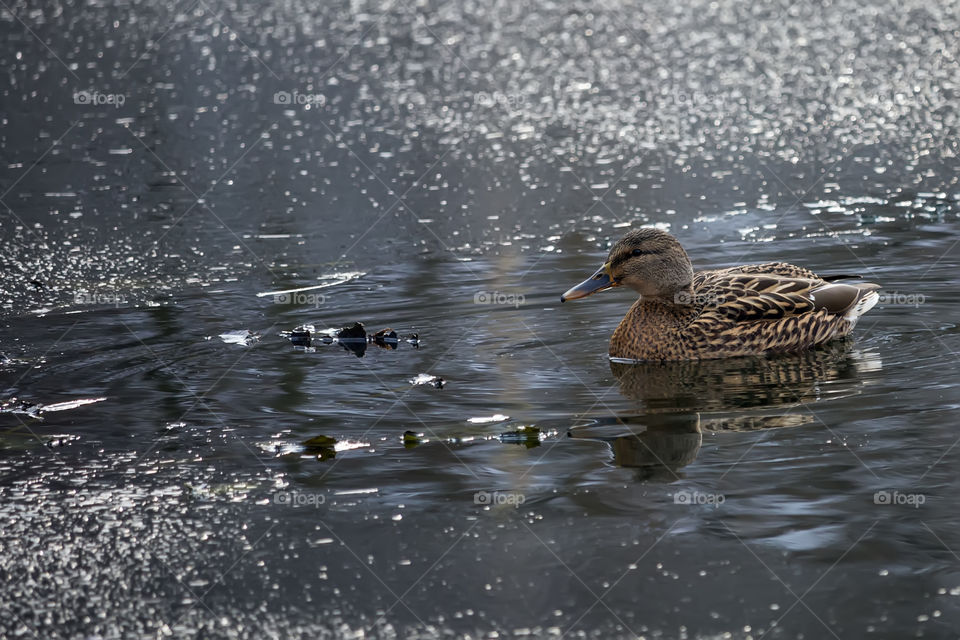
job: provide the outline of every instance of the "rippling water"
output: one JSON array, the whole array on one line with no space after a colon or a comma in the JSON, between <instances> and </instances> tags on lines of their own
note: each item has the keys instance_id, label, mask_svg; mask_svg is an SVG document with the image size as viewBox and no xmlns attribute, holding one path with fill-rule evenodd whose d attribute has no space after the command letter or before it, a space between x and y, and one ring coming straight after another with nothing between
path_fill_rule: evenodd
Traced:
<instances>
[{"instance_id":1,"label":"rippling water","mask_svg":"<svg viewBox=\"0 0 960 640\"><path fill-rule=\"evenodd\" d=\"M203 1L192 3L10 4L0 14L6 84L0 93L0 263L0 564L3 637L513 637L949 637L960 623L957 516L958 406L960 215L956 104L960 25L956 3L610 3L274 2ZM643 223L674 232L699 269L782 259L825 273L857 273L884 286L884 296L849 339L806 354L652 366L609 363L606 341L632 300L619 290L560 306L559 294L597 269L612 239ZM336 344L297 347L281 334L308 323L320 332L356 323L398 331L396 349L369 345L361 356Z\"/></svg>"}]
</instances>

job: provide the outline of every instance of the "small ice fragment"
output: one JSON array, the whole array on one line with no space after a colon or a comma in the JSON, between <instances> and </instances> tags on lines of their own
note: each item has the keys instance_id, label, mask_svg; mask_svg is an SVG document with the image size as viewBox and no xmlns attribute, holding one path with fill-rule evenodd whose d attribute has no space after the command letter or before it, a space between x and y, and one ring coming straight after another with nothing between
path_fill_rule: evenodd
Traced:
<instances>
[{"instance_id":1,"label":"small ice fragment","mask_svg":"<svg viewBox=\"0 0 960 640\"><path fill-rule=\"evenodd\" d=\"M244 329L240 330L235 330L226 332L219 335L220 339L227 344L236 344L244 346L249 346L257 342L260 338L260 336L252 333L249 330Z\"/></svg>"},{"instance_id":2,"label":"small ice fragment","mask_svg":"<svg viewBox=\"0 0 960 640\"><path fill-rule=\"evenodd\" d=\"M99 397L95 398L79 399L77 400L69 401L42 406L38 411L45 413L72 409L86 405L101 402L107 399L106 397Z\"/></svg>"},{"instance_id":3,"label":"small ice fragment","mask_svg":"<svg viewBox=\"0 0 960 640\"><path fill-rule=\"evenodd\" d=\"M415 377L409 380L410 384L416 386L429 384L441 389L446 382L440 377L424 373L420 373Z\"/></svg>"},{"instance_id":4,"label":"small ice fragment","mask_svg":"<svg viewBox=\"0 0 960 640\"><path fill-rule=\"evenodd\" d=\"M486 424L505 421L509 419L509 416L501 414L496 414L492 416L482 417L473 417L468 419L468 423L479 424Z\"/></svg>"}]
</instances>

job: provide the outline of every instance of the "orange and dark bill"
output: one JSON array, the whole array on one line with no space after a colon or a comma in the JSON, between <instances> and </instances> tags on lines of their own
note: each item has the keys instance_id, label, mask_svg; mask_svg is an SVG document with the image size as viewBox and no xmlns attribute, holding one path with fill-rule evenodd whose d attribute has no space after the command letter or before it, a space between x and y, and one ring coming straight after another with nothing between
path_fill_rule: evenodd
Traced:
<instances>
[{"instance_id":1,"label":"orange and dark bill","mask_svg":"<svg viewBox=\"0 0 960 640\"><path fill-rule=\"evenodd\" d=\"M588 279L566 291L561 297L561 302L582 298L597 292L618 286L620 283L612 278L610 274L610 262L604 264Z\"/></svg>"}]
</instances>

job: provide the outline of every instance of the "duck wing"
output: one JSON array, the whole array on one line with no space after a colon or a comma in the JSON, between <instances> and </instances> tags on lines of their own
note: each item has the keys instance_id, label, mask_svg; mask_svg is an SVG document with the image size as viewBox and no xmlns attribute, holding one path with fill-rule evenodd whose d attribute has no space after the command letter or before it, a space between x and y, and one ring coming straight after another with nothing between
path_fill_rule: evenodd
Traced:
<instances>
[{"instance_id":1,"label":"duck wing","mask_svg":"<svg viewBox=\"0 0 960 640\"><path fill-rule=\"evenodd\" d=\"M878 285L871 283L849 284L832 282L816 279L780 277L763 274L755 276L733 273L725 274L715 273L712 277L706 278L699 288L695 289L695 296L703 308L701 313L712 314L738 321L771 320L824 310L831 315L843 315L854 309L860 301L878 289Z\"/></svg>"},{"instance_id":2,"label":"duck wing","mask_svg":"<svg viewBox=\"0 0 960 640\"><path fill-rule=\"evenodd\" d=\"M786 277L765 273L753 275L727 270L704 277L701 286L693 291L700 309L685 331L698 350L728 353L756 353L770 351L790 351L810 347L850 332L859 317L877 303L876 285L830 283L818 278L804 278Z\"/></svg>"},{"instance_id":3,"label":"duck wing","mask_svg":"<svg viewBox=\"0 0 960 640\"><path fill-rule=\"evenodd\" d=\"M816 310L818 306L812 292L825 282L815 279L780 277L766 274L758 275L748 275L734 272L719 274L707 278L695 292L698 302L702 304L701 316L733 323L777 319L805 314Z\"/></svg>"},{"instance_id":4,"label":"duck wing","mask_svg":"<svg viewBox=\"0 0 960 640\"><path fill-rule=\"evenodd\" d=\"M822 280L816 274L808 269L784 262L770 262L766 263L739 266L716 270L702 271L695 274L693 285L694 289L707 280L735 275L762 275L813 280Z\"/></svg>"}]
</instances>

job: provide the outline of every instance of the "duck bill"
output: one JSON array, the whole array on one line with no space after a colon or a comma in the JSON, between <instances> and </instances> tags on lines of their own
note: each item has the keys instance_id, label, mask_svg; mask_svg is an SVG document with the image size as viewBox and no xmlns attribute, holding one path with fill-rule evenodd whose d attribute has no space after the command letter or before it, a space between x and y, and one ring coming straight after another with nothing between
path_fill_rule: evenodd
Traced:
<instances>
[{"instance_id":1,"label":"duck bill","mask_svg":"<svg viewBox=\"0 0 960 640\"><path fill-rule=\"evenodd\" d=\"M561 302L582 298L590 295L620 285L610 275L610 265L609 262L603 265L588 279L566 291L561 297Z\"/></svg>"}]
</instances>

